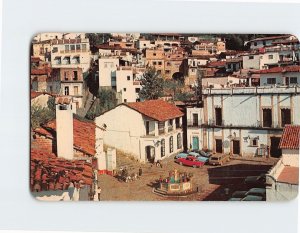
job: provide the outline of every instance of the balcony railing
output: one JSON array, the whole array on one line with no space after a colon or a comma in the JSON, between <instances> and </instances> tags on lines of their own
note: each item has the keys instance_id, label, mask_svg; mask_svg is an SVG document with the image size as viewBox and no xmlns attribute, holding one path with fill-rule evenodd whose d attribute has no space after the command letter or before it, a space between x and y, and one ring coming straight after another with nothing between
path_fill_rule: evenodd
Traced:
<instances>
[{"instance_id":1,"label":"balcony railing","mask_svg":"<svg viewBox=\"0 0 300 233\"><path fill-rule=\"evenodd\" d=\"M199 122L196 122L192 120L187 120L187 126L193 127L197 127L201 125Z\"/></svg>"},{"instance_id":2,"label":"balcony railing","mask_svg":"<svg viewBox=\"0 0 300 233\"><path fill-rule=\"evenodd\" d=\"M60 50L60 53L76 53L85 52L89 52L89 50L87 49L79 49L75 50Z\"/></svg>"},{"instance_id":3,"label":"balcony railing","mask_svg":"<svg viewBox=\"0 0 300 233\"><path fill-rule=\"evenodd\" d=\"M214 127L231 128L248 128L265 129L282 129L283 127L277 122L272 122L272 124L267 126L262 123L264 122L258 121L253 124L225 124L224 120L223 119L220 125L219 123L219 125L215 123L215 120L210 120L206 123L201 124L201 127Z\"/></svg>"}]
</instances>

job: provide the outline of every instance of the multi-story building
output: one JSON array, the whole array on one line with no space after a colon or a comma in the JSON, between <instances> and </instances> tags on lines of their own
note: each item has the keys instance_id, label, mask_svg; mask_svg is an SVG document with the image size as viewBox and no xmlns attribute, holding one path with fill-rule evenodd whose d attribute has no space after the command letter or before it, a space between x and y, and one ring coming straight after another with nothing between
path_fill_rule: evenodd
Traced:
<instances>
[{"instance_id":1,"label":"multi-story building","mask_svg":"<svg viewBox=\"0 0 300 233\"><path fill-rule=\"evenodd\" d=\"M131 103L124 103L104 113L95 119L96 125L100 127L105 126L106 130L104 133L104 144L115 148L131 155L142 162L151 162L163 159L182 151L183 147L182 140L182 130L181 126L183 113L174 105L162 100L148 100L150 101Z\"/></svg>"},{"instance_id":2,"label":"multi-story building","mask_svg":"<svg viewBox=\"0 0 300 233\"><path fill-rule=\"evenodd\" d=\"M83 73L81 68L54 68L51 75L51 79L48 82L47 88L48 92L52 93L56 93L62 96L71 96L75 105L77 109L82 107L83 97Z\"/></svg>"},{"instance_id":3,"label":"multi-story building","mask_svg":"<svg viewBox=\"0 0 300 233\"><path fill-rule=\"evenodd\" d=\"M51 51L51 66L54 68L81 68L85 72L89 71L91 60L91 56L89 40L88 38L80 38L76 39L55 39L51 41L52 46Z\"/></svg>"},{"instance_id":4,"label":"multi-story building","mask_svg":"<svg viewBox=\"0 0 300 233\"><path fill-rule=\"evenodd\" d=\"M248 156L265 155L269 153L272 156L277 157L281 156L281 150L278 148L283 128L287 124L300 124L300 90L296 87L253 87L237 88L205 89L203 92L203 98L204 108L187 108L187 138L188 146L195 149L200 148L209 149L216 153L224 153L233 155Z\"/></svg>"},{"instance_id":5,"label":"multi-story building","mask_svg":"<svg viewBox=\"0 0 300 233\"><path fill-rule=\"evenodd\" d=\"M111 57L102 57L98 59L99 69L99 87L109 87L115 89L116 89L116 73L117 69L119 66L119 58Z\"/></svg>"},{"instance_id":6,"label":"multi-story building","mask_svg":"<svg viewBox=\"0 0 300 233\"><path fill-rule=\"evenodd\" d=\"M261 70L254 72L260 75L260 86L281 85L291 86L295 86L300 84L300 66L298 65L296 66L290 66L274 67L269 69Z\"/></svg>"},{"instance_id":7,"label":"multi-story building","mask_svg":"<svg viewBox=\"0 0 300 233\"><path fill-rule=\"evenodd\" d=\"M141 89L140 80L142 73L137 71L134 67L127 67L122 66L118 68L116 72L116 91L120 93L121 95L121 101L122 103L131 102L139 102L140 100L139 93Z\"/></svg>"}]
</instances>

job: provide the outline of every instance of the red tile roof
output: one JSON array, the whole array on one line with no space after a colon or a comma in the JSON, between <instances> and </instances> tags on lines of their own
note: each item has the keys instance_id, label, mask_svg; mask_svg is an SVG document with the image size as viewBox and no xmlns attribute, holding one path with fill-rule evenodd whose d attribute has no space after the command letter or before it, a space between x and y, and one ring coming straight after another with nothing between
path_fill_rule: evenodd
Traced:
<instances>
[{"instance_id":1,"label":"red tile roof","mask_svg":"<svg viewBox=\"0 0 300 233\"><path fill-rule=\"evenodd\" d=\"M35 68L32 68L31 70L31 74L34 75L46 75L51 73L51 69L50 67L46 67L44 68L39 69Z\"/></svg>"},{"instance_id":2,"label":"red tile roof","mask_svg":"<svg viewBox=\"0 0 300 233\"><path fill-rule=\"evenodd\" d=\"M300 72L300 66L298 65L292 65L294 66L274 67L269 69L254 71L253 73L267 74L268 73L278 73L295 72Z\"/></svg>"},{"instance_id":3,"label":"red tile roof","mask_svg":"<svg viewBox=\"0 0 300 233\"><path fill-rule=\"evenodd\" d=\"M95 155L96 151L95 150L95 130L96 126L94 122L90 121L82 121L78 119L74 118L73 121L73 129L74 143L74 147L79 150L91 155ZM44 126L44 129L56 130L56 120L53 120L49 122Z\"/></svg>"},{"instance_id":4,"label":"red tile roof","mask_svg":"<svg viewBox=\"0 0 300 233\"><path fill-rule=\"evenodd\" d=\"M273 36L258 38L253 39L247 42L261 41L264 40L269 40L284 39L289 37L292 35L282 35L278 36Z\"/></svg>"},{"instance_id":5,"label":"red tile roof","mask_svg":"<svg viewBox=\"0 0 300 233\"><path fill-rule=\"evenodd\" d=\"M33 99L43 94L44 93L40 92L31 91L30 96L31 94L31 99Z\"/></svg>"},{"instance_id":6,"label":"red tile roof","mask_svg":"<svg viewBox=\"0 0 300 233\"><path fill-rule=\"evenodd\" d=\"M42 61L39 57L31 57L31 62L37 62Z\"/></svg>"},{"instance_id":7,"label":"red tile roof","mask_svg":"<svg viewBox=\"0 0 300 233\"><path fill-rule=\"evenodd\" d=\"M279 146L282 149L299 149L300 135L300 125L286 125L284 128L282 137L281 138Z\"/></svg>"},{"instance_id":8,"label":"red tile roof","mask_svg":"<svg viewBox=\"0 0 300 233\"><path fill-rule=\"evenodd\" d=\"M205 66L210 67L225 67L226 63L226 61L214 61L209 63Z\"/></svg>"},{"instance_id":9,"label":"red tile roof","mask_svg":"<svg viewBox=\"0 0 300 233\"><path fill-rule=\"evenodd\" d=\"M292 184L299 184L299 167L292 167L286 166L286 168L285 166L277 179L277 181Z\"/></svg>"},{"instance_id":10,"label":"red tile roof","mask_svg":"<svg viewBox=\"0 0 300 233\"><path fill-rule=\"evenodd\" d=\"M57 104L70 104L72 100L72 98L70 97L58 97L58 99L57 97L55 101L56 103Z\"/></svg>"},{"instance_id":11,"label":"red tile roof","mask_svg":"<svg viewBox=\"0 0 300 233\"><path fill-rule=\"evenodd\" d=\"M142 114L151 118L158 121L164 121L178 117L180 117L184 115L180 110L179 108L174 105L162 100L147 100L149 101L139 102L129 103L125 103L125 105L141 113Z\"/></svg>"},{"instance_id":12,"label":"red tile roof","mask_svg":"<svg viewBox=\"0 0 300 233\"><path fill-rule=\"evenodd\" d=\"M93 172L92 163L82 160L69 161L65 159L61 158L57 158L53 153L31 149L30 166L30 178L31 190L33 190L36 183L40 184L43 189L43 183L48 185L47 190L62 190L67 189L71 182L77 182L81 181L85 184L92 185L93 179Z\"/></svg>"}]
</instances>

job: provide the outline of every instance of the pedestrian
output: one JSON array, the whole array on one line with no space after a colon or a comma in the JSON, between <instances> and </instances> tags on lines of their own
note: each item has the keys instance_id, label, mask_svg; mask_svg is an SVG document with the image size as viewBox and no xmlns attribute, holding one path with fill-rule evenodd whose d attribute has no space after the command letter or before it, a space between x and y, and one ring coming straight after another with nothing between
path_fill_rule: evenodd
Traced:
<instances>
[{"instance_id":1,"label":"pedestrian","mask_svg":"<svg viewBox=\"0 0 300 233\"><path fill-rule=\"evenodd\" d=\"M140 166L139 171L139 176L142 176L142 168Z\"/></svg>"},{"instance_id":2,"label":"pedestrian","mask_svg":"<svg viewBox=\"0 0 300 233\"><path fill-rule=\"evenodd\" d=\"M98 197L98 201L100 201L101 194L101 190L102 191L100 187L98 187L97 192Z\"/></svg>"}]
</instances>

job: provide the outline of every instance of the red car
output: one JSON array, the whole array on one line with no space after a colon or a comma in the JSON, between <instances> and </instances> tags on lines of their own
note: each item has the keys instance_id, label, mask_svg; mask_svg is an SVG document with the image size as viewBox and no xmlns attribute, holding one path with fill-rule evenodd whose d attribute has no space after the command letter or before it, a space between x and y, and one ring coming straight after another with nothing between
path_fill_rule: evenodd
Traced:
<instances>
[{"instance_id":1,"label":"red car","mask_svg":"<svg viewBox=\"0 0 300 233\"><path fill-rule=\"evenodd\" d=\"M189 156L185 158L179 158L175 161L181 165L183 165L190 166L195 168L198 167L202 167L204 164L205 163L196 159L198 158L191 156Z\"/></svg>"}]
</instances>

